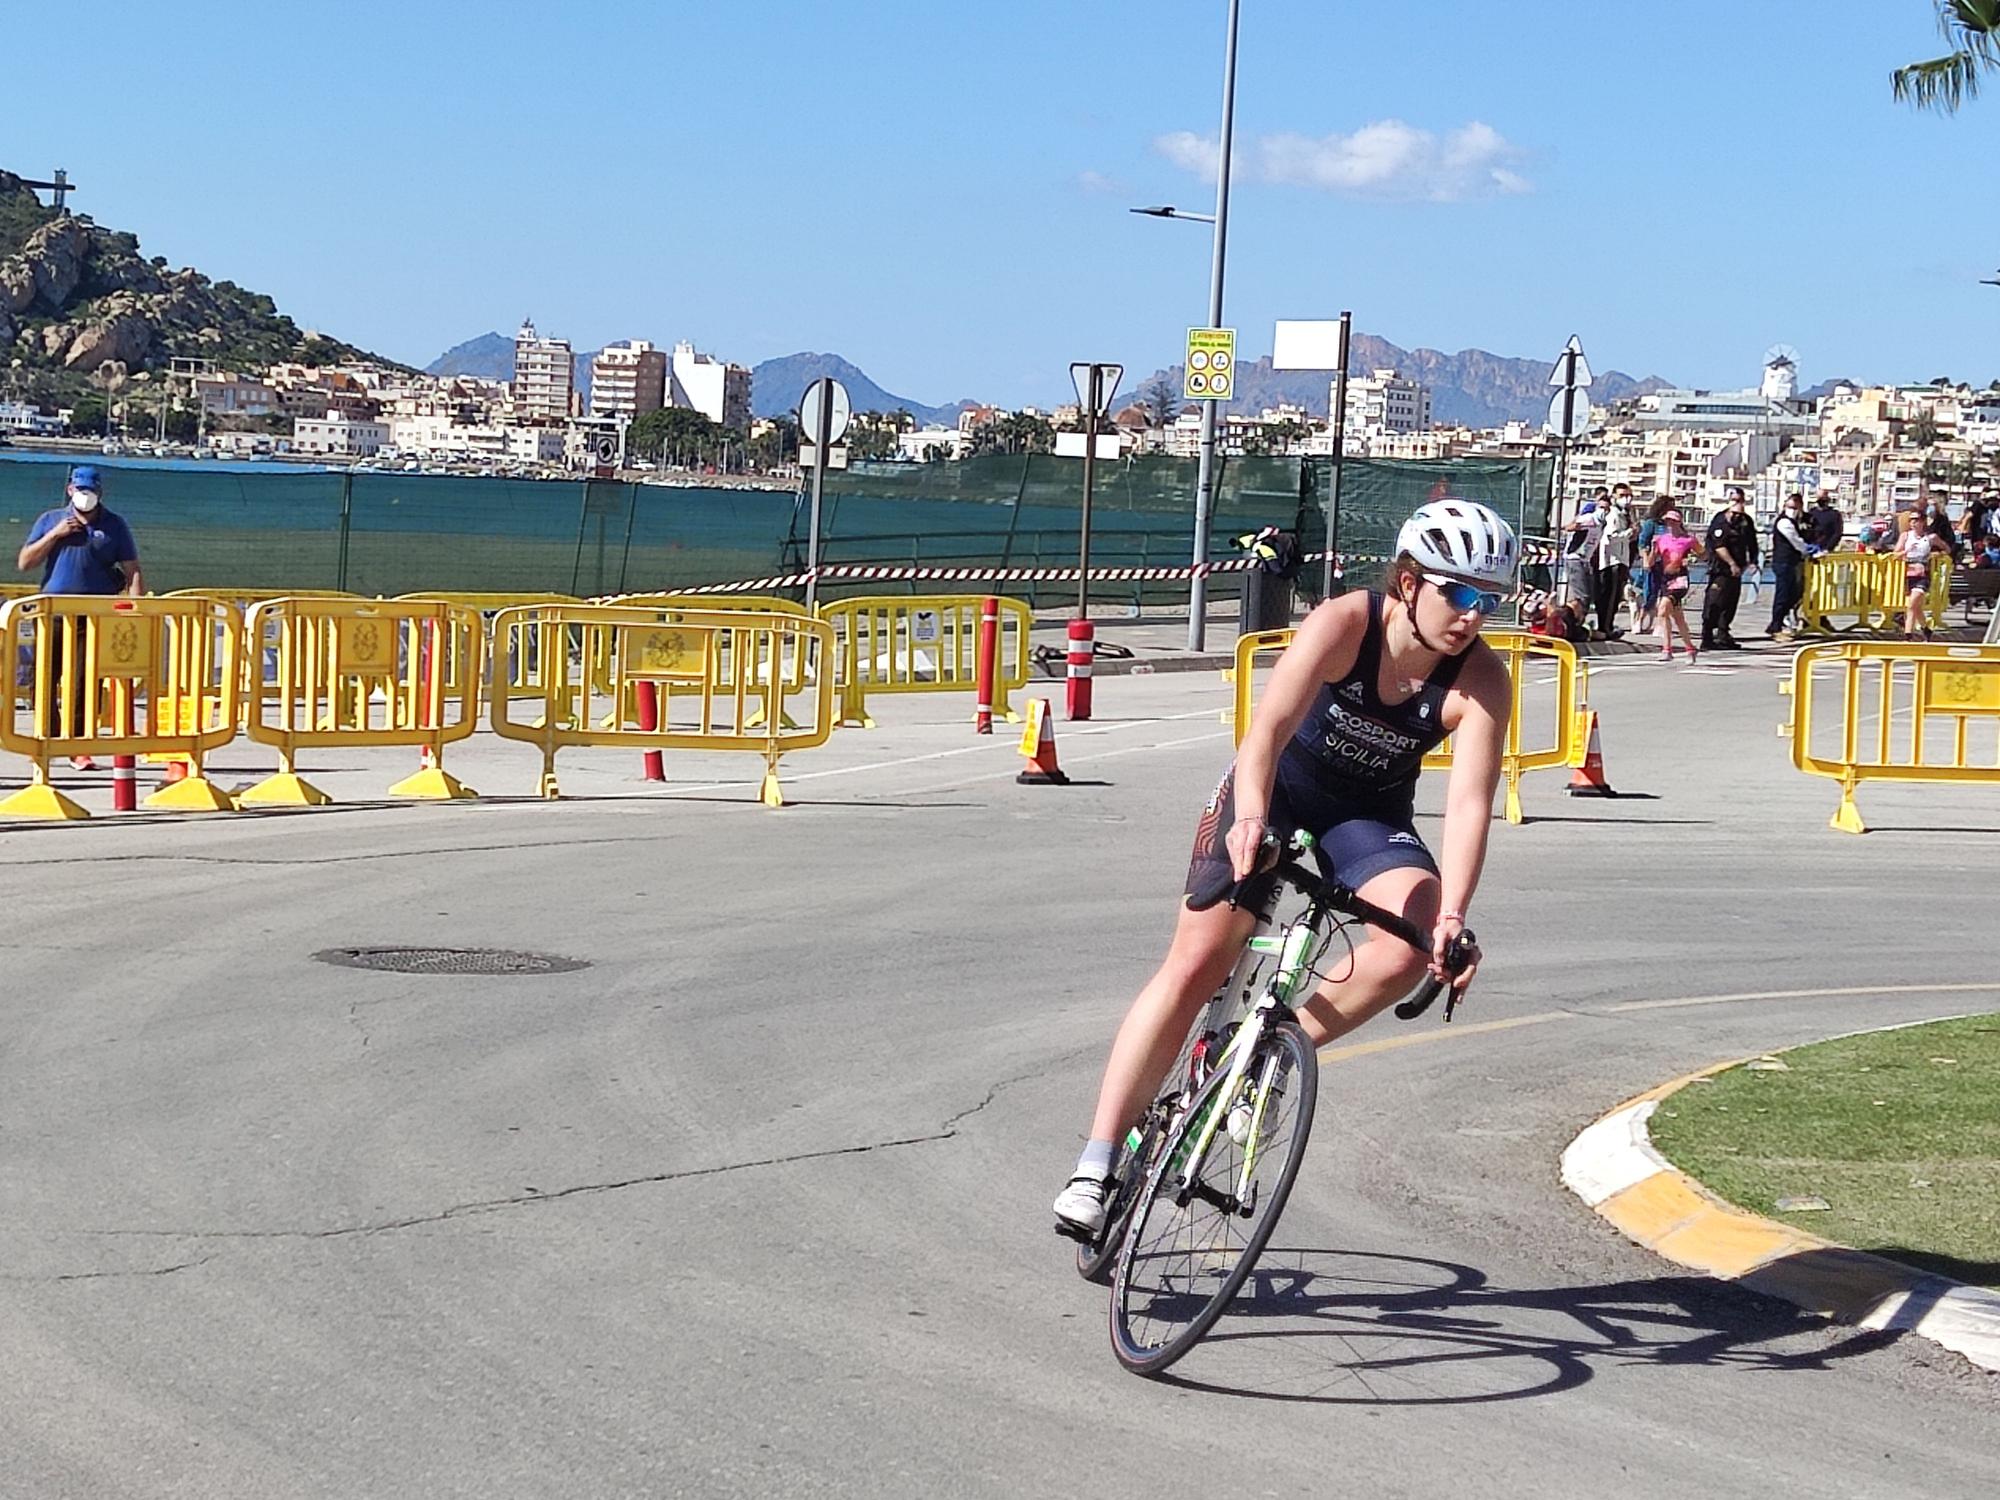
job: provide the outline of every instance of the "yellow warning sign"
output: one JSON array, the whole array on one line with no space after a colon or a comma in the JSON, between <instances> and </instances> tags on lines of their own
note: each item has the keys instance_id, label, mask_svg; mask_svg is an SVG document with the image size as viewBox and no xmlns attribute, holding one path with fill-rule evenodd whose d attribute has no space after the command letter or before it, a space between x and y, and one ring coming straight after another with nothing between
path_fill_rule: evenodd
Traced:
<instances>
[{"instance_id":1,"label":"yellow warning sign","mask_svg":"<svg viewBox=\"0 0 2000 1500\"><path fill-rule=\"evenodd\" d=\"M1187 343L1184 364L1184 398L1192 400L1228 400L1234 395L1236 380L1236 330L1221 328L1190 328L1187 333Z\"/></svg>"}]
</instances>

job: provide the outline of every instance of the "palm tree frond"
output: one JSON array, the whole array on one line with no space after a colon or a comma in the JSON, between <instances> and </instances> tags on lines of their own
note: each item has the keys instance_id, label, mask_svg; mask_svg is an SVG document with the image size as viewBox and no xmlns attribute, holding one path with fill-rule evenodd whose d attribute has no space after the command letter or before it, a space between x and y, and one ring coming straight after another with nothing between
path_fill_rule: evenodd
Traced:
<instances>
[{"instance_id":1,"label":"palm tree frond","mask_svg":"<svg viewBox=\"0 0 2000 1500\"><path fill-rule=\"evenodd\" d=\"M1896 70L1892 75L1892 96L1899 102L1907 102L1920 109L1935 109L1943 113L1954 113L1965 101L1978 96L1980 61L1972 52L1962 50L1937 59L1915 63Z\"/></svg>"}]
</instances>

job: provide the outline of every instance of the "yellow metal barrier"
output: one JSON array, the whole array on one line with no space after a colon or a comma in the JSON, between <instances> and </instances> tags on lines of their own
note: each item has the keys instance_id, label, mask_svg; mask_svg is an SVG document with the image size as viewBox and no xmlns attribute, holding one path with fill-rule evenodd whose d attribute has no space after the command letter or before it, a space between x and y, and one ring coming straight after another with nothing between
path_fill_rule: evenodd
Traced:
<instances>
[{"instance_id":1,"label":"yellow metal barrier","mask_svg":"<svg viewBox=\"0 0 2000 1500\"><path fill-rule=\"evenodd\" d=\"M533 698L543 693L540 666L540 634L531 623L521 622L508 634L494 634L491 629L492 618L504 609L534 605L573 605L583 602L573 596L550 593L495 593L434 591L399 595L402 600L434 601L472 609L481 617L486 633L486 659L492 669L488 690ZM464 689L463 663L454 648L446 656L445 688L448 694L458 694Z\"/></svg>"},{"instance_id":2,"label":"yellow metal barrier","mask_svg":"<svg viewBox=\"0 0 2000 1500\"><path fill-rule=\"evenodd\" d=\"M241 795L241 802L268 805L316 806L332 800L297 774L297 756L302 749L340 747L407 747L422 751L422 769L389 788L390 795L443 800L475 796L441 766L443 746L469 737L477 726L485 635L477 609L423 599L377 601L321 597L276 599L252 607L245 628L251 639L277 638L275 686L250 709L248 737L278 749L279 772ZM461 665L455 687L445 682L449 663Z\"/></svg>"},{"instance_id":3,"label":"yellow metal barrier","mask_svg":"<svg viewBox=\"0 0 2000 1500\"><path fill-rule=\"evenodd\" d=\"M1518 826L1524 819L1518 784L1525 773L1540 769L1580 767L1584 762L1588 738L1587 671L1569 642L1513 630L1489 629L1481 636L1502 658L1511 682L1511 707L1502 754L1502 773L1506 783L1505 817ZM1233 671L1235 741L1239 745L1250 720L1254 695L1254 673L1259 655L1275 655L1289 645L1296 632L1290 629L1246 633L1238 638ZM1524 692L1528 668L1534 663L1552 665L1556 673L1555 728L1551 743L1524 746ZM1447 769L1452 763L1452 748L1448 739L1424 757L1425 769Z\"/></svg>"},{"instance_id":4,"label":"yellow metal barrier","mask_svg":"<svg viewBox=\"0 0 2000 1500\"><path fill-rule=\"evenodd\" d=\"M1795 654L1789 687L1793 702L1792 759L1798 770L1839 780L1842 798L1830 826L1853 834L1867 831L1853 798L1863 780L2000 784L2000 647L1893 642L1848 641L1807 646ZM1815 729L1829 731L1835 725L1830 713L1816 726L1814 709L1831 698L1829 678L1838 682L1838 753L1817 755ZM1994 730L1991 753L1973 761L1971 728L1975 721Z\"/></svg>"},{"instance_id":5,"label":"yellow metal barrier","mask_svg":"<svg viewBox=\"0 0 2000 1500\"><path fill-rule=\"evenodd\" d=\"M234 739L238 731L241 618L228 604L199 599L40 595L8 602L0 611L0 658L9 663L4 711L0 711L0 747L27 756L35 763L31 785L0 803L0 815L69 819L89 816L49 782L49 764L54 757L167 755L188 761L192 774L147 798L148 806L212 811L229 810L233 801L200 773L204 756ZM24 711L31 725L24 733L19 722Z\"/></svg>"},{"instance_id":6,"label":"yellow metal barrier","mask_svg":"<svg viewBox=\"0 0 2000 1500\"><path fill-rule=\"evenodd\" d=\"M865 702L870 693L976 692L979 625L984 595L946 595L910 597L853 597L822 606L820 615L837 633L842 726L875 727ZM1007 698L1010 691L1024 689L1029 680L1032 615L1026 601L1000 596L993 711L1013 723L1020 719Z\"/></svg>"},{"instance_id":7,"label":"yellow metal barrier","mask_svg":"<svg viewBox=\"0 0 2000 1500\"><path fill-rule=\"evenodd\" d=\"M1898 629L1904 617L1907 589L1904 559L1895 553L1829 553L1807 560L1800 612L1807 629L1818 632L1852 629ZM1929 626L1941 629L1949 599L1952 563L1948 555L1933 556L1926 605ZM1852 624L1835 626L1829 622L1836 616L1853 616Z\"/></svg>"},{"instance_id":8,"label":"yellow metal barrier","mask_svg":"<svg viewBox=\"0 0 2000 1500\"><path fill-rule=\"evenodd\" d=\"M508 696L492 695L488 717L496 735L541 747L544 762L540 789L544 798L559 796L554 760L559 749L575 745L751 752L766 761L760 799L774 808L784 803L776 769L783 754L824 744L832 729L834 635L829 625L787 613L693 610L663 612L654 606L580 605L502 611L494 620L495 633L529 624L543 633L544 690L538 723L516 722ZM801 694L790 691L781 677L755 665L802 658L811 687ZM647 728L640 719L638 683L651 681L659 690L657 724ZM593 689L611 704L611 718L593 724ZM788 699L810 708L801 723L787 719Z\"/></svg>"}]
</instances>

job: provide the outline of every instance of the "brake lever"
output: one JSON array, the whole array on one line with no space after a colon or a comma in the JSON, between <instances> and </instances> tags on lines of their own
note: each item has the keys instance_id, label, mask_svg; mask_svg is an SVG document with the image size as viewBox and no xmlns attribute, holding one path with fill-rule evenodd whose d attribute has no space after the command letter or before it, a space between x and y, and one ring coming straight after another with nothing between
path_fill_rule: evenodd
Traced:
<instances>
[{"instance_id":1,"label":"brake lever","mask_svg":"<svg viewBox=\"0 0 2000 1500\"><path fill-rule=\"evenodd\" d=\"M1449 1024L1463 993L1452 981L1467 967L1470 952L1476 944L1476 939L1469 929L1462 930L1447 942L1444 958L1446 969L1451 978L1443 981L1431 976L1420 993L1395 1007L1395 1015L1402 1020L1413 1020L1429 1009L1441 991L1450 988L1450 993L1443 1015L1444 1021Z\"/></svg>"}]
</instances>

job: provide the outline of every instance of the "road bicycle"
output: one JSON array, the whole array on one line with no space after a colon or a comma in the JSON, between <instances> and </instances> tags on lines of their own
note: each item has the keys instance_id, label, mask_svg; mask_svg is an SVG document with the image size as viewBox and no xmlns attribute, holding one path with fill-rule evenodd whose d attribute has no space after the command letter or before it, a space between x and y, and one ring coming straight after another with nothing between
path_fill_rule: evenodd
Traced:
<instances>
[{"instance_id":1,"label":"road bicycle","mask_svg":"<svg viewBox=\"0 0 2000 1500\"><path fill-rule=\"evenodd\" d=\"M1102 1242L1079 1250L1079 1269L1092 1276L1115 1262L1110 1311L1111 1344L1121 1364L1138 1374L1158 1375L1184 1356L1210 1329L1251 1274L1274 1229L1297 1175L1313 1120L1318 1078L1316 1053L1291 1004L1324 975L1320 967L1353 922L1373 926L1429 954L1432 936L1402 916L1378 907L1300 863L1314 842L1302 831L1281 848L1268 839L1266 849L1277 853L1276 884L1304 896L1303 910L1273 933L1253 933L1237 971L1205 1008L1158 1098L1123 1144ZM1468 964L1476 940L1465 930L1449 944L1444 963L1451 980L1431 976L1394 1010L1399 1019L1415 1019L1450 985L1444 1020L1450 1021L1461 993L1452 981ZM1231 905L1239 904L1248 881L1230 890Z\"/></svg>"}]
</instances>

